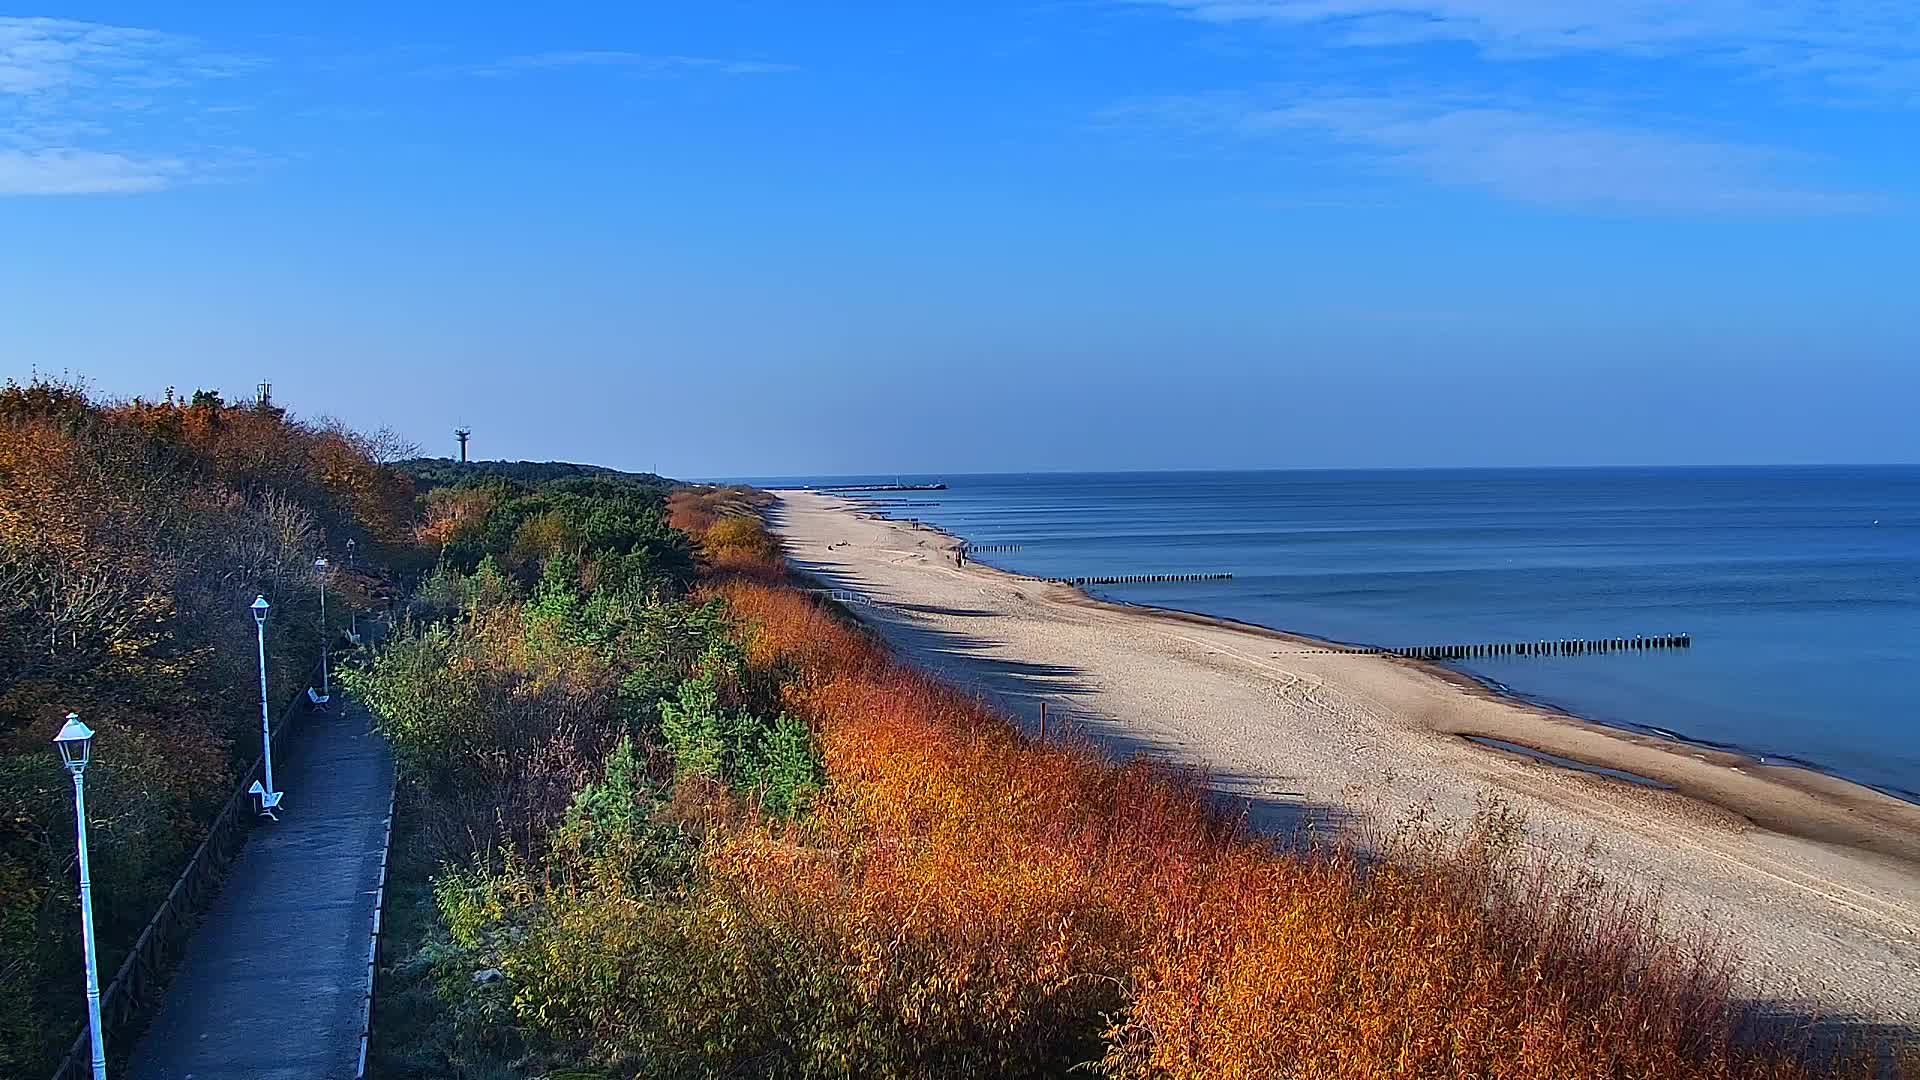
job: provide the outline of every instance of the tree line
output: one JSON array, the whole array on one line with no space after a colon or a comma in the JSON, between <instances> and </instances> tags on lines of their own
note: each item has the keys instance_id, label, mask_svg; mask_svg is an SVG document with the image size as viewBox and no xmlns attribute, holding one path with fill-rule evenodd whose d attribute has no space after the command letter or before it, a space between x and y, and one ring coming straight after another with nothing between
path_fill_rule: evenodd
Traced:
<instances>
[{"instance_id":1,"label":"tree line","mask_svg":"<svg viewBox=\"0 0 1920 1080\"><path fill-rule=\"evenodd\" d=\"M328 420L303 420L268 402L230 402L213 390L118 401L101 399L77 381L38 378L0 388L0 998L0 1075L44 1072L72 1037L83 1010L70 785L48 741L67 711L77 712L98 733L94 766L87 772L96 910L104 982L160 902L258 746L258 673L250 601L263 594L274 607L269 629L269 679L276 703L306 684L320 650L317 557L332 556L337 622L376 602L381 582L364 568L411 556L415 544L413 483L388 464L411 449L390 433L363 435ZM360 571L342 565L348 541L359 551Z\"/></svg>"}]
</instances>

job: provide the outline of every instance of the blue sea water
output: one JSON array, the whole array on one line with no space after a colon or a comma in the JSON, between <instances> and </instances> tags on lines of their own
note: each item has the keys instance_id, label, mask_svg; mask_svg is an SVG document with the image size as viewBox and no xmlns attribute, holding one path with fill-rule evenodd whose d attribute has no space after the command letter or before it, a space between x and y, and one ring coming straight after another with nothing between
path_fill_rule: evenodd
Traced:
<instances>
[{"instance_id":1,"label":"blue sea water","mask_svg":"<svg viewBox=\"0 0 1920 1080\"><path fill-rule=\"evenodd\" d=\"M1018 551L979 556L985 562L1038 577L1233 572L1230 582L1114 586L1094 590L1109 599L1187 610L1344 641L1385 646L1692 633L1691 650L1464 662L1456 667L1514 693L1598 721L1808 764L1910 799L1920 792L1920 466L1864 467L1448 470L1074 474L768 479L759 483L946 482L947 491L863 495L894 517L917 517L978 544L1018 544Z\"/></svg>"}]
</instances>

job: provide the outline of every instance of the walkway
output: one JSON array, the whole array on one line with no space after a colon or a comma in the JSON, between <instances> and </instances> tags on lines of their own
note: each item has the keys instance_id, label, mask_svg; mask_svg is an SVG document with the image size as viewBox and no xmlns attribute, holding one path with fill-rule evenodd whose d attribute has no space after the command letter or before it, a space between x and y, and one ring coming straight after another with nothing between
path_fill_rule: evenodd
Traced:
<instances>
[{"instance_id":1,"label":"walkway","mask_svg":"<svg viewBox=\"0 0 1920 1080\"><path fill-rule=\"evenodd\" d=\"M278 822L259 822L234 865L221 894L196 931L153 1023L135 1050L128 1073L134 1080L353 1080L359 1068L373 911L381 874L394 774L391 753L364 709L337 694L333 713L307 716L275 778L286 794Z\"/></svg>"}]
</instances>

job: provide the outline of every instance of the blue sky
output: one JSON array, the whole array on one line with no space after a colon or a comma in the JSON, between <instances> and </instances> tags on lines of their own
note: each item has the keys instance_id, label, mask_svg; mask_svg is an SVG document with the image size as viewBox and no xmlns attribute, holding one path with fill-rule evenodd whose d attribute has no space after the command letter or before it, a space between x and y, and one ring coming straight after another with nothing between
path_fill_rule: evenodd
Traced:
<instances>
[{"instance_id":1,"label":"blue sky","mask_svg":"<svg viewBox=\"0 0 1920 1080\"><path fill-rule=\"evenodd\" d=\"M1910 2L1703 0L983 0L963 5L708 3L337 5L295 16L272 4L94 3L0 17L0 369L81 372L113 394L274 381L282 400L362 426L392 425L442 453L457 421L473 427L478 455L592 460L689 476L1053 469L1920 460L1920 10Z\"/></svg>"}]
</instances>

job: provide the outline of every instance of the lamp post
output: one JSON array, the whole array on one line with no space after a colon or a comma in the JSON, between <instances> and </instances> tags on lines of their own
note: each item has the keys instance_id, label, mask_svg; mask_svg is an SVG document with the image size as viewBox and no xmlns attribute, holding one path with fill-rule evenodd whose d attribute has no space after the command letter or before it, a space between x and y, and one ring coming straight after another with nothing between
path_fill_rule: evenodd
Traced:
<instances>
[{"instance_id":1,"label":"lamp post","mask_svg":"<svg viewBox=\"0 0 1920 1080\"><path fill-rule=\"evenodd\" d=\"M263 747L264 787L257 780L249 792L260 796L262 814L271 818L283 795L274 788L266 657L264 643L264 627L270 607L263 594L250 606L257 625L259 648Z\"/></svg>"},{"instance_id":2,"label":"lamp post","mask_svg":"<svg viewBox=\"0 0 1920 1080\"><path fill-rule=\"evenodd\" d=\"M90 761L93 732L73 713L68 713L63 727L53 739L63 761L73 777L80 892L88 1016L92 1055L91 1067L93 1080L106 1080L104 1038L101 1022L100 996L92 903L83 774Z\"/></svg>"},{"instance_id":3,"label":"lamp post","mask_svg":"<svg viewBox=\"0 0 1920 1080\"><path fill-rule=\"evenodd\" d=\"M324 704L330 701L330 672L328 663L326 607L326 589L327 579L331 566L328 559L323 557L315 559L314 566L320 580L320 622L322 650L321 665L323 680L323 687L317 696L310 687L308 692L311 702L316 705Z\"/></svg>"},{"instance_id":4,"label":"lamp post","mask_svg":"<svg viewBox=\"0 0 1920 1080\"><path fill-rule=\"evenodd\" d=\"M350 606L350 618L349 639L355 647L359 645L359 636L357 632L357 608ZM356 568L355 558L356 548L356 541L352 538L348 538L345 543L347 556L347 567L350 572Z\"/></svg>"}]
</instances>

